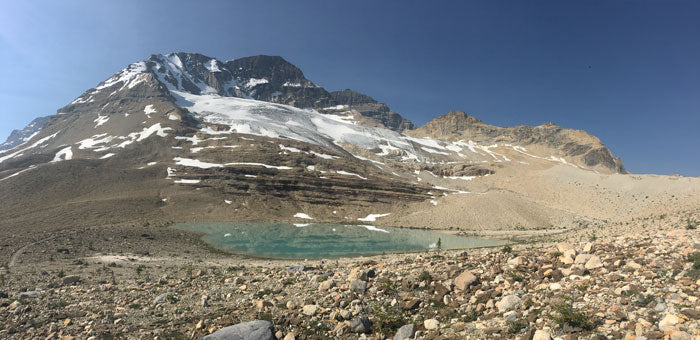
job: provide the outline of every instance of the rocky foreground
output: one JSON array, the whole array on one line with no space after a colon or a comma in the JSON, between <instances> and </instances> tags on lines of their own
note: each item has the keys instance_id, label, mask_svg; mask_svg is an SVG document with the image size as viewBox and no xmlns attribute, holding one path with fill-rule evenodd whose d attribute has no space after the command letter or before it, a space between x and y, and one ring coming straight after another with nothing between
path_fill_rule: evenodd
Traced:
<instances>
[{"instance_id":1,"label":"rocky foreground","mask_svg":"<svg viewBox=\"0 0 700 340\"><path fill-rule=\"evenodd\" d=\"M369 259L329 260L292 265L288 262L246 261L244 266L201 261L183 262L158 262L135 256L108 256L77 259L65 266L55 266L36 273L12 269L4 275L0 303L0 338L7 339L309 339L347 338L406 339L700 339L700 235L694 230L679 229L613 237L580 243L563 243L475 250L463 252L437 251L428 253L380 256Z\"/></svg>"}]
</instances>

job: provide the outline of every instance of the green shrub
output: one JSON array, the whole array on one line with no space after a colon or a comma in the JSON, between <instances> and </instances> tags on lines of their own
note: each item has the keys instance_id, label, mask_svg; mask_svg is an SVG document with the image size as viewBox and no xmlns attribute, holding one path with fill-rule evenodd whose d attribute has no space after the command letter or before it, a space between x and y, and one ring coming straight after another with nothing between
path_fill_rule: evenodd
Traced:
<instances>
[{"instance_id":1,"label":"green shrub","mask_svg":"<svg viewBox=\"0 0 700 340\"><path fill-rule=\"evenodd\" d=\"M554 309L556 314L552 316L553 320L562 327L566 325L579 328L586 330L593 330L593 323L590 321L585 313L575 310L572 305L566 303L562 303L555 306Z\"/></svg>"},{"instance_id":2,"label":"green shrub","mask_svg":"<svg viewBox=\"0 0 700 340\"><path fill-rule=\"evenodd\" d=\"M400 310L384 305L379 306L375 306L374 310L375 310L374 316L376 319L372 324L372 328L374 332L386 336L393 333L401 327L409 322L402 314Z\"/></svg>"},{"instance_id":3,"label":"green shrub","mask_svg":"<svg viewBox=\"0 0 700 340\"><path fill-rule=\"evenodd\" d=\"M419 276L419 280L424 281L431 281L432 279L432 277L430 273L426 271L422 271L420 275Z\"/></svg>"},{"instance_id":4,"label":"green shrub","mask_svg":"<svg viewBox=\"0 0 700 340\"><path fill-rule=\"evenodd\" d=\"M511 253L512 251L512 247L509 245L507 245L502 248L502 252L508 254L506 253Z\"/></svg>"}]
</instances>

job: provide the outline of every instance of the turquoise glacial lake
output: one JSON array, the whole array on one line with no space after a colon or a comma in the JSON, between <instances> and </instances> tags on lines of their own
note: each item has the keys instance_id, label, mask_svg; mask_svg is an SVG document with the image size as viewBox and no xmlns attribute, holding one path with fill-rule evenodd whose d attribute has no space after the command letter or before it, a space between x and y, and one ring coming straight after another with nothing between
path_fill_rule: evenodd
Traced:
<instances>
[{"instance_id":1,"label":"turquoise glacial lake","mask_svg":"<svg viewBox=\"0 0 700 340\"><path fill-rule=\"evenodd\" d=\"M380 254L423 251L435 249L439 239L442 249L457 249L503 245L507 241L452 235L429 230L358 225L315 223L247 222L198 222L174 225L177 229L204 233L203 240L214 247L231 252L257 257L281 259L308 259L331 258L376 255Z\"/></svg>"}]
</instances>

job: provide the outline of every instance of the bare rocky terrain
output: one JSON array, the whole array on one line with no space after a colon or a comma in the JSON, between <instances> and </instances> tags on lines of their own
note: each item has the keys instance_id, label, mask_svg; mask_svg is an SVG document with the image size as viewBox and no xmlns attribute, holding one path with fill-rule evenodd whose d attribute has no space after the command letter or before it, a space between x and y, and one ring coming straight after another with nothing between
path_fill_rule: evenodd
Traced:
<instances>
[{"instance_id":1,"label":"bare rocky terrain","mask_svg":"<svg viewBox=\"0 0 700 340\"><path fill-rule=\"evenodd\" d=\"M251 259L216 251L197 241L197 236L160 226L92 228L66 233L25 247L4 270L0 302L1 336L8 339L40 338L45 339L176 339L199 338L239 323L262 319L263 335L255 339L395 338L448 339L692 339L700 337L700 236L694 228L697 223L677 216L666 216L650 229L635 221L627 232L614 228L599 236L551 235L501 248L414 253L359 258L304 261Z\"/></svg>"}]
</instances>

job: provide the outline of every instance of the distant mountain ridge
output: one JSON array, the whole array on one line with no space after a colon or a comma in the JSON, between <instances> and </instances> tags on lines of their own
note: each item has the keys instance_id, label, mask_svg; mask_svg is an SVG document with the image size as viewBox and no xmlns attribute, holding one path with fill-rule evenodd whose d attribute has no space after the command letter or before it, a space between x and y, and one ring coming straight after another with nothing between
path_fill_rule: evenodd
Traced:
<instances>
[{"instance_id":1,"label":"distant mountain ridge","mask_svg":"<svg viewBox=\"0 0 700 340\"><path fill-rule=\"evenodd\" d=\"M5 150L11 149L28 141L36 135L44 126L49 119L49 117L40 117L31 121L27 126L20 130L13 130L4 143L0 144L0 151Z\"/></svg>"},{"instance_id":2,"label":"distant mountain ridge","mask_svg":"<svg viewBox=\"0 0 700 340\"><path fill-rule=\"evenodd\" d=\"M452 111L445 115L442 115L430 121L423 126L409 133L415 136L457 140L465 139L477 141L488 140L495 142L522 145L538 144L561 150L565 156L580 158L584 165L591 167L600 165L619 173L627 173L620 159L613 156L612 152L597 138L582 130L575 130L563 128L552 123L547 123L537 126L500 127L487 124L475 117L468 115L462 111Z\"/></svg>"}]
</instances>

